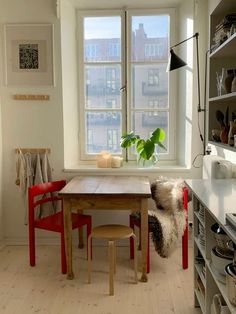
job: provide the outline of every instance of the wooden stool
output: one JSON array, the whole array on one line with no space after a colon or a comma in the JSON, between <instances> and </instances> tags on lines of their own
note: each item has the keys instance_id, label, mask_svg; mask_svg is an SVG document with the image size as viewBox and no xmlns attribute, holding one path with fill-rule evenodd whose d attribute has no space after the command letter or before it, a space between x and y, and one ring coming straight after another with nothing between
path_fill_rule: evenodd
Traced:
<instances>
[{"instance_id":1,"label":"wooden stool","mask_svg":"<svg viewBox=\"0 0 236 314\"><path fill-rule=\"evenodd\" d=\"M124 239L132 237L134 241L134 263L135 279L135 283L137 283L137 248L136 237L133 231L133 229L127 226L123 225L109 224L111 225L103 225L93 228L91 233L88 239L88 249L89 247L88 256L88 283L91 283L91 242L92 238L103 239L108 240L109 246L108 245L109 265L109 294L114 296L114 274L116 271L116 262L115 245L114 241L120 239Z\"/></svg>"}]
</instances>

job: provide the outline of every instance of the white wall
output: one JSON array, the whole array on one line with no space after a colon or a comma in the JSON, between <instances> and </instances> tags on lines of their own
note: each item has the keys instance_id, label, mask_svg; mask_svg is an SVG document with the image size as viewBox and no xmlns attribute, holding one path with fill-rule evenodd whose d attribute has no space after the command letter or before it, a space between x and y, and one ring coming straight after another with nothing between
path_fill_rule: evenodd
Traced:
<instances>
[{"instance_id":1,"label":"white wall","mask_svg":"<svg viewBox=\"0 0 236 314\"><path fill-rule=\"evenodd\" d=\"M68 0L63 0L61 3L60 13L61 21L61 39L62 69L63 103L64 138L64 144L65 162L64 167L67 168L72 165L77 165L79 158L79 150L74 148L78 146L79 127L78 124L79 120L78 105L78 96L77 92L78 88L77 73L77 64L76 19L76 13L74 8Z\"/></svg>"},{"instance_id":2,"label":"white wall","mask_svg":"<svg viewBox=\"0 0 236 314\"><path fill-rule=\"evenodd\" d=\"M3 190L2 204L4 213L3 222L5 235L9 242L21 241L22 238L27 239L27 228L23 225L24 209L24 205L19 188L15 183L16 176L15 165L15 157L14 148L19 147L51 147L51 160L54 170L54 177L60 177L63 166L63 128L62 105L60 38L60 26L59 21L56 17L55 0L19 0L15 1L11 0L0 0L0 12L1 36L3 33L3 23L50 23L54 24L54 58L55 80L55 87L8 87L1 84L1 103L3 147ZM16 101L12 99L12 95L17 93L28 94L50 94L50 101ZM2 35L0 47L3 49L4 45ZM4 70L1 63L0 68Z\"/></svg>"},{"instance_id":3,"label":"white wall","mask_svg":"<svg viewBox=\"0 0 236 314\"><path fill-rule=\"evenodd\" d=\"M74 63L76 56L73 50L75 46L74 34L75 26L75 19L74 10L67 1L63 0L62 5L61 25L56 16L55 0L0 0L0 13L1 37L0 48L2 54L4 45L3 38L3 23L54 23L54 49L55 87L8 87L2 84L0 89L1 101L2 129L2 154L3 164L2 179L3 183L2 194L2 206L0 210L0 217L3 208L3 217L4 233L7 243L22 243L27 241L27 229L24 225L24 203L19 188L15 184L15 158L14 147L51 147L50 161L54 169L54 178L73 177L76 173L63 173L64 163L64 146L66 150L66 156L73 154L72 147L77 144L77 136L68 145L67 138L76 134L78 128L75 110L77 101L76 74ZM173 172L167 168L159 172L141 172L148 175L153 179L160 175L166 175L170 177L200 177L201 169L190 169L186 172L181 170ZM11 98L14 93L39 94L50 94L50 101L16 101ZM111 218L117 221L127 221L127 213L111 214L104 214L94 215L94 224L107 221ZM193 134L194 148L191 152L191 160L200 149L198 141L198 134ZM185 0L186 8L184 17L192 17L192 6ZM106 8L120 6L120 1L108 1ZM131 1L126 2L132 6L142 7L143 1ZM196 117L192 115L193 127L192 133L196 131ZM63 120L72 121L71 125L67 124L63 129ZM72 163L77 158L76 145L75 156L68 160ZM149 1L149 6L156 6L156 1ZM97 174L91 171L83 171L83 174ZM100 6L105 7L105 1L98 1ZM3 63L1 59L0 70L4 73ZM120 173L125 174L122 168ZM186 35L182 32L181 37ZM89 0L88 5L93 2ZM64 77L62 82L62 72ZM63 139L65 135L65 143Z\"/></svg>"}]
</instances>

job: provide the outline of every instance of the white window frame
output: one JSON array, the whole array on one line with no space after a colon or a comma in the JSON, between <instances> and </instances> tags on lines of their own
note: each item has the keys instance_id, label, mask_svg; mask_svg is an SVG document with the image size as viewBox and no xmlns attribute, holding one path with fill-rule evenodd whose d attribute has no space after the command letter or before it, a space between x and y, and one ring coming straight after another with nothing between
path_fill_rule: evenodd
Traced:
<instances>
[{"instance_id":1,"label":"white window frame","mask_svg":"<svg viewBox=\"0 0 236 314\"><path fill-rule=\"evenodd\" d=\"M131 9L126 11L117 9L118 10L78 10L78 24L77 28L78 40L78 49L79 61L78 65L79 99L79 118L80 126L79 130L80 158L82 161L91 160L96 160L97 153L93 154L86 154L85 114L84 103L85 96L84 85L84 64L88 64L90 62L84 62L84 57L83 34L84 36L83 21L83 17L121 16L121 85L126 87L125 91L121 94L121 102L122 106L121 111L122 116L121 121L122 132L127 131L127 132L131 131L131 111L132 97L131 88L132 84L131 79L131 45L126 45L126 43L131 43L131 32L132 34L131 20L132 16L163 15L165 14L170 16L169 42L168 47L169 47L176 42L176 31L175 27L176 23L175 18L176 14L176 10L172 8L164 9L147 9L137 10ZM162 109L158 108L158 111L169 112L168 126L169 152L160 155L160 160L176 160L176 144L177 139L176 130L176 75L172 75L170 80L168 74L168 99L169 109ZM128 154L128 160L136 160L136 156L129 149ZM101 65L106 64L110 65L120 63L116 61L102 62L98 61L97 63ZM113 110L117 112L117 109L108 108L103 110L104 112ZM146 112L154 110L152 109L144 108L142 111ZM155 64L155 61L150 61L144 63ZM125 33L125 23L126 25L127 33ZM124 151L122 156L126 157ZM127 49L125 52L125 46ZM103 111L100 108L99 111Z\"/></svg>"}]
</instances>

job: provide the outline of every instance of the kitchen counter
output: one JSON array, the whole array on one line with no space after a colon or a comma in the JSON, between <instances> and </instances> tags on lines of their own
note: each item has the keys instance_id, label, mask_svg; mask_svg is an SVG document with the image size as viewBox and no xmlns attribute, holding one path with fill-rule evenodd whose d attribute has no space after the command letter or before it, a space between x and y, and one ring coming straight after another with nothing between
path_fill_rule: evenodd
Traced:
<instances>
[{"instance_id":1,"label":"kitchen counter","mask_svg":"<svg viewBox=\"0 0 236 314\"><path fill-rule=\"evenodd\" d=\"M190 188L195 195L201 202L208 209L218 222L222 225L226 225L226 213L236 213L236 178L232 179L195 179L191 180L189 179L185 180L186 185Z\"/></svg>"},{"instance_id":2,"label":"kitchen counter","mask_svg":"<svg viewBox=\"0 0 236 314\"><path fill-rule=\"evenodd\" d=\"M229 313L234 314L236 313L236 307L230 302L224 277L218 273L215 268L215 263L219 266L215 260L213 260L214 253L212 253L216 243L211 227L216 223L220 224L222 228L228 235L236 245L236 234L235 230L231 229L229 223L227 226L226 213L236 213L236 179L194 179L192 180L184 180L189 189L193 194L193 225L194 271L194 304L196 307L200 307L203 314L207 314L211 312L212 299L215 294L221 294L227 305L229 310ZM222 270L225 268L221 264Z\"/></svg>"}]
</instances>

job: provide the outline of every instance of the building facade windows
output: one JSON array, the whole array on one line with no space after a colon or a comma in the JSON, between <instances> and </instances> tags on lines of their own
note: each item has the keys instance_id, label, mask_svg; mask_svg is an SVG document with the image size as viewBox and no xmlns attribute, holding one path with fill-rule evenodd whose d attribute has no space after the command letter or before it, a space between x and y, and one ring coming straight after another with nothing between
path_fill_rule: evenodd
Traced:
<instances>
[{"instance_id":1,"label":"building facade windows","mask_svg":"<svg viewBox=\"0 0 236 314\"><path fill-rule=\"evenodd\" d=\"M149 69L148 72L148 85L154 86L155 84L155 86L159 85L159 70L157 69Z\"/></svg>"}]
</instances>

